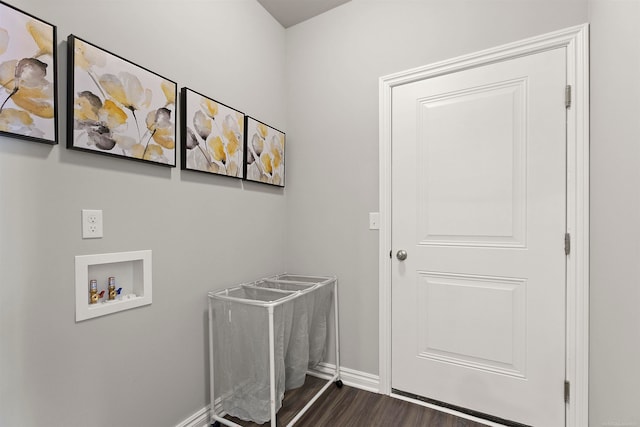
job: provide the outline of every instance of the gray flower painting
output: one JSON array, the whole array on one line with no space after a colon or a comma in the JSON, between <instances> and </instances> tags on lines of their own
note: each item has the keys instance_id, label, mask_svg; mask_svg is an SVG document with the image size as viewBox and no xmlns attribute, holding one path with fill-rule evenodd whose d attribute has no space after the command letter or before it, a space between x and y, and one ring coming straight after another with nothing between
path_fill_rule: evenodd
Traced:
<instances>
[{"instance_id":1,"label":"gray flower painting","mask_svg":"<svg viewBox=\"0 0 640 427\"><path fill-rule=\"evenodd\" d=\"M239 178L243 178L243 162L244 114L234 109L187 88L182 88L183 133L182 168L192 170Z\"/></svg>"},{"instance_id":2,"label":"gray flower painting","mask_svg":"<svg viewBox=\"0 0 640 427\"><path fill-rule=\"evenodd\" d=\"M68 40L73 66L69 84L70 115L68 148L92 151L128 158L153 162L174 167L176 162L175 137L175 115L177 87L175 83L78 38L72 35Z\"/></svg>"},{"instance_id":3,"label":"gray flower painting","mask_svg":"<svg viewBox=\"0 0 640 427\"><path fill-rule=\"evenodd\" d=\"M2 86L0 98L0 132L15 137L53 144L57 143L56 108L56 57L55 53L56 37L56 27L4 3L0 2L0 82Z\"/></svg>"},{"instance_id":4,"label":"gray flower painting","mask_svg":"<svg viewBox=\"0 0 640 427\"><path fill-rule=\"evenodd\" d=\"M246 180L260 182L277 186L284 187L285 171L285 160L284 156L285 144L285 134L251 117L247 116L246 123L246 151L245 172Z\"/></svg>"}]
</instances>

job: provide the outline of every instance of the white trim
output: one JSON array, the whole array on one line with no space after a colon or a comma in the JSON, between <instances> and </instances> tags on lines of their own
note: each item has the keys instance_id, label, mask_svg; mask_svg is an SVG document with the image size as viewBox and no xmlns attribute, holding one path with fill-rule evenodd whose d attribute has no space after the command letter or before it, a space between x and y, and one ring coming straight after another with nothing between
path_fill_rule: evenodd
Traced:
<instances>
[{"instance_id":1,"label":"white trim","mask_svg":"<svg viewBox=\"0 0 640 427\"><path fill-rule=\"evenodd\" d=\"M340 370L340 378L345 385L351 386L360 389L376 393L380 393L379 376L347 368L341 367ZM336 370L335 366L336 365L322 362L312 371L308 371L308 374L325 379L329 379L335 374Z\"/></svg>"},{"instance_id":2,"label":"white trim","mask_svg":"<svg viewBox=\"0 0 640 427\"><path fill-rule=\"evenodd\" d=\"M589 275L589 84L588 23L578 26L456 58L382 77L379 82L379 140L380 237L379 252L379 383L381 393L391 395L391 270L390 253L392 249L391 220L391 99L393 87L420 80L561 47L567 48L567 84L572 86L573 102L567 113L567 229L572 237L572 248L567 260L566 378L571 384L571 401L566 407L566 427L588 426Z\"/></svg>"},{"instance_id":3,"label":"white trim","mask_svg":"<svg viewBox=\"0 0 640 427\"><path fill-rule=\"evenodd\" d=\"M567 427L589 425L588 406L589 348L589 167L589 28L585 23L567 45L568 83L574 88L573 105L568 111L567 118L568 163L567 180L568 199L567 208L567 230L572 236L572 250L567 259L567 356L566 371L567 379L571 384L571 400L567 407Z\"/></svg>"},{"instance_id":4,"label":"white trim","mask_svg":"<svg viewBox=\"0 0 640 427\"><path fill-rule=\"evenodd\" d=\"M201 409L183 421L176 425L176 427L204 427L209 426L209 411L210 405L208 405Z\"/></svg>"}]
</instances>

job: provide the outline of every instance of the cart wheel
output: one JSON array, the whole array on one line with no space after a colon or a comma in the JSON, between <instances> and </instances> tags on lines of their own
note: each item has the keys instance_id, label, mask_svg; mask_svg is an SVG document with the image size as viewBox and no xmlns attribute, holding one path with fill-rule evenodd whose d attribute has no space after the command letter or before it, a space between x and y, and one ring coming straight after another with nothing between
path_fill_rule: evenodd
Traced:
<instances>
[{"instance_id":1,"label":"cart wheel","mask_svg":"<svg viewBox=\"0 0 640 427\"><path fill-rule=\"evenodd\" d=\"M343 387L343 383L342 380L337 380L335 383L338 388L342 388Z\"/></svg>"}]
</instances>

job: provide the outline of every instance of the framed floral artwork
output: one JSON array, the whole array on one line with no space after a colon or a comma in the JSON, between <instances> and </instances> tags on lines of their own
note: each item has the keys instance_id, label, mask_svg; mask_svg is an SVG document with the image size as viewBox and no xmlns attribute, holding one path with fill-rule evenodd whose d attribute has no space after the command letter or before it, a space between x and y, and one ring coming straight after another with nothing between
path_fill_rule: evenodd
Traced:
<instances>
[{"instance_id":1,"label":"framed floral artwork","mask_svg":"<svg viewBox=\"0 0 640 427\"><path fill-rule=\"evenodd\" d=\"M33 141L54 144L58 143L57 114L57 78L56 27L29 14L0 1L0 81L2 85L0 93L0 134Z\"/></svg>"},{"instance_id":2,"label":"framed floral artwork","mask_svg":"<svg viewBox=\"0 0 640 427\"><path fill-rule=\"evenodd\" d=\"M244 159L244 142L245 114L186 87L181 89L181 134L182 138L181 165L182 169L240 178L244 177L243 163Z\"/></svg>"},{"instance_id":3,"label":"framed floral artwork","mask_svg":"<svg viewBox=\"0 0 640 427\"><path fill-rule=\"evenodd\" d=\"M174 82L77 37L71 34L68 39L69 59L68 104L68 133L67 148L86 151L173 167L176 165L176 106L177 86Z\"/></svg>"},{"instance_id":4,"label":"framed floral artwork","mask_svg":"<svg viewBox=\"0 0 640 427\"><path fill-rule=\"evenodd\" d=\"M245 123L245 154L244 171L245 179L249 181L254 181L284 187L285 183L285 133L269 126L249 116L246 116Z\"/></svg>"}]
</instances>

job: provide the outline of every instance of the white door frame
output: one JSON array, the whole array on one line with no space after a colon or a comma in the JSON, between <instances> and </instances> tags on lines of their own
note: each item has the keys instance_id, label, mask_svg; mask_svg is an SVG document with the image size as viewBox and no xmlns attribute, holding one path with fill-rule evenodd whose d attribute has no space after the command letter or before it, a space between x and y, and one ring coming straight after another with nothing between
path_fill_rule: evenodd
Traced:
<instances>
[{"instance_id":1,"label":"white door frame","mask_svg":"<svg viewBox=\"0 0 640 427\"><path fill-rule=\"evenodd\" d=\"M390 254L392 250L391 221L391 140L391 105L392 89L396 86L522 56L562 47L566 47L567 59L567 84L571 86L571 105L567 110L567 231L571 237L571 251L567 257L566 284L567 288L566 351L566 379L570 384L570 399L566 406L566 427L588 426L589 279L589 32L588 23L578 26L425 66L381 77L379 83L379 141L380 175L379 180L380 196L379 291L379 361L380 393L391 395L391 263Z\"/></svg>"}]
</instances>

